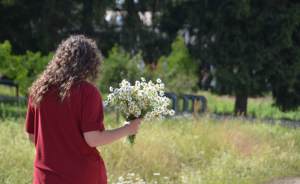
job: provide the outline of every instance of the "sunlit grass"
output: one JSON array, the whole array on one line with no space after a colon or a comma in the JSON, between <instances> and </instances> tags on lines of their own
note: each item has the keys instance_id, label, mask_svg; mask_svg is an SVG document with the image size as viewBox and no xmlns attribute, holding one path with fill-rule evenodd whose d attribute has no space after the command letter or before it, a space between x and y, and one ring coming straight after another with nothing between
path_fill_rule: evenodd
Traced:
<instances>
[{"instance_id":1,"label":"sunlit grass","mask_svg":"<svg viewBox=\"0 0 300 184\"><path fill-rule=\"evenodd\" d=\"M3 85L0 84L0 97L1 95L12 96L16 96L16 88L14 87L10 87Z\"/></svg>"},{"instance_id":2,"label":"sunlit grass","mask_svg":"<svg viewBox=\"0 0 300 184\"><path fill-rule=\"evenodd\" d=\"M273 99L269 96L265 97L255 98L249 98L248 101L248 115L251 116L260 118L264 118L283 119L295 120L299 121L300 119L300 107L299 109L295 111L285 112L280 111L279 108L273 105ZM208 101L208 112L211 112L221 114L232 114L234 109L234 100L235 100L233 96L226 96L228 95L221 96L215 95L209 92L200 91L198 94L200 94L206 97Z\"/></svg>"},{"instance_id":3,"label":"sunlit grass","mask_svg":"<svg viewBox=\"0 0 300 184\"><path fill-rule=\"evenodd\" d=\"M189 118L180 118L167 120L160 122L144 123L136 139L136 144L131 146L121 141L99 148L106 163L110 183L140 183L144 182L148 183L177 184L181 183L198 184L258 184L282 176L295 176L300 173L300 130L284 128L278 125L273 126L265 124L226 120L217 121L204 117L199 119ZM23 132L23 120L19 118L18 122L7 120L0 123L0 183L6 184L11 183L30 183L32 175L32 164L34 151L33 146L29 144ZM117 126L114 122L115 116L106 116L106 128L112 128Z\"/></svg>"}]
</instances>

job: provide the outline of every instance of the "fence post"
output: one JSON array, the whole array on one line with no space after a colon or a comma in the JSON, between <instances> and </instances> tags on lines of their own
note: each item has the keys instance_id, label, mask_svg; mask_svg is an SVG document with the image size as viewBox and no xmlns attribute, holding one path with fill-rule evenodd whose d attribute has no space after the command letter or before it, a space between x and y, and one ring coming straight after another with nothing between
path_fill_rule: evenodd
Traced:
<instances>
[{"instance_id":1,"label":"fence post","mask_svg":"<svg viewBox=\"0 0 300 184\"><path fill-rule=\"evenodd\" d=\"M171 99L172 101L172 108L175 112L176 114L178 111L178 106L177 108L178 104L177 99L177 95L173 93L168 92L164 94L166 95L165 96Z\"/></svg>"}]
</instances>

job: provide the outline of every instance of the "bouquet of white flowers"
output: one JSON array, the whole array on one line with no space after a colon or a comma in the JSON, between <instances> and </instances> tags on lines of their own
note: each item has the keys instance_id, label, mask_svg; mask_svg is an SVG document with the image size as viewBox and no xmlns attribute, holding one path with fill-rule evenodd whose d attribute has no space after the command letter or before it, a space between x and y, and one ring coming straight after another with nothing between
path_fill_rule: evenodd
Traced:
<instances>
[{"instance_id":1,"label":"bouquet of white flowers","mask_svg":"<svg viewBox=\"0 0 300 184\"><path fill-rule=\"evenodd\" d=\"M161 118L167 115L174 115L175 111L168 108L171 102L169 98L165 97L164 92L164 85L160 79L157 79L156 84L151 81L147 82L144 78L141 78L141 81L136 81L134 85L131 85L129 81L124 80L119 84L119 88L110 87L110 93L107 98L104 104L111 106L115 106L128 122L136 118L143 118L147 120L153 120L151 119ZM134 143L135 135L128 137L129 143Z\"/></svg>"}]
</instances>

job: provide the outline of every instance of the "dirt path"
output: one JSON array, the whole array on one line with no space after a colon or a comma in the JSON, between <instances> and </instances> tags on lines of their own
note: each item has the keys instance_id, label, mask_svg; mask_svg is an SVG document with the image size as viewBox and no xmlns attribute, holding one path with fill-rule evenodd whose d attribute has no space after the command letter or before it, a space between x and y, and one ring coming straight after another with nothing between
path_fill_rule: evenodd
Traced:
<instances>
[{"instance_id":1,"label":"dirt path","mask_svg":"<svg viewBox=\"0 0 300 184\"><path fill-rule=\"evenodd\" d=\"M293 178L285 178L277 180L275 180L271 182L267 183L268 184L300 184L300 177L295 177Z\"/></svg>"}]
</instances>

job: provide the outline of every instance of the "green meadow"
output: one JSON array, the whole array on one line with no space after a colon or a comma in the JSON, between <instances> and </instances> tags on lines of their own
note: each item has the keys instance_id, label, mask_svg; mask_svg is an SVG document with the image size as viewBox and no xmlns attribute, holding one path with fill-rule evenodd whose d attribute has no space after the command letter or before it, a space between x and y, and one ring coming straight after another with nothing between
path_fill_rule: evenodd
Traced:
<instances>
[{"instance_id":1,"label":"green meadow","mask_svg":"<svg viewBox=\"0 0 300 184\"><path fill-rule=\"evenodd\" d=\"M258 184L286 176L297 176L300 172L300 130L287 128L277 125L269 125L259 121L251 122L236 120L215 120L204 117L180 117L154 122L144 122L137 137L135 145L131 146L123 140L99 148L102 156L105 161L109 177L109 183L121 184L140 183L148 183L177 184L181 183L196 184ZM0 124L0 184L31 184L34 153L34 146L29 143L24 133L24 118L3 120ZM118 126L113 115L106 115L105 124L107 129Z\"/></svg>"}]
</instances>

